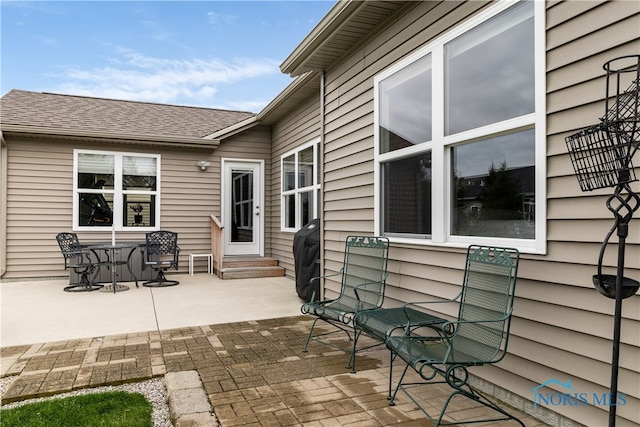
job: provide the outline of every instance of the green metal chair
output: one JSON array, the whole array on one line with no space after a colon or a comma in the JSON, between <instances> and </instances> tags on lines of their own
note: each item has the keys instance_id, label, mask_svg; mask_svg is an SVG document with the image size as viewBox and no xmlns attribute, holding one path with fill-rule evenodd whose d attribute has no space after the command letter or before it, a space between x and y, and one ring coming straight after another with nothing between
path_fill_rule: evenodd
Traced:
<instances>
[{"instance_id":1,"label":"green metal chair","mask_svg":"<svg viewBox=\"0 0 640 427\"><path fill-rule=\"evenodd\" d=\"M390 381L392 377L393 361L397 356L407 363L393 393L389 390L389 404L393 406L397 391L402 390L437 426L475 422L490 422L504 420L513 420L524 426L522 422L488 399L469 385L468 367L496 363L503 359L507 348L519 259L519 252L515 249L472 245L468 249L462 292L457 320L438 325L429 325L402 335L389 337L386 343L391 353ZM465 396L500 413L498 418L483 420L442 422L450 401L457 395ZM453 390L446 400L437 418L430 416L409 390L417 385L447 383ZM409 368L416 370L423 382L403 382ZM439 375L444 379L433 381Z\"/></svg>"},{"instance_id":2,"label":"green metal chair","mask_svg":"<svg viewBox=\"0 0 640 427\"><path fill-rule=\"evenodd\" d=\"M355 333L353 320L357 313L381 307L383 301L387 276L387 269L389 242L386 237L362 236L349 236L346 240L343 265L339 273L327 276L313 278L312 281L341 275L341 291L336 299L318 301L315 292L310 302L303 304L301 308L302 313L316 316L309 333L303 351L307 351L309 343L312 340L344 350L337 344L324 340L326 336L342 332L346 333L348 338L352 339L351 333ZM320 319L334 327L331 331L313 335L316 324ZM348 368L352 362L354 355L350 356Z\"/></svg>"}]
</instances>

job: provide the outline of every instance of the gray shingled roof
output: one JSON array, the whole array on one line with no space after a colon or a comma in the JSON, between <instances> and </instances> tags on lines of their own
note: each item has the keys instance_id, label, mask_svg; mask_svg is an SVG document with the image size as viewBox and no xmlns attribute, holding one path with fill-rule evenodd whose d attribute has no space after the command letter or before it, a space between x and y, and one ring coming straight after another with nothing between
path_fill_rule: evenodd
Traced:
<instances>
[{"instance_id":1,"label":"gray shingled roof","mask_svg":"<svg viewBox=\"0 0 640 427\"><path fill-rule=\"evenodd\" d=\"M67 130L129 134L133 136L138 135L150 135L172 137L201 138L251 117L256 114L246 112L117 100L47 93L41 93L18 90L12 90L0 99L0 124L26 126Z\"/></svg>"}]
</instances>

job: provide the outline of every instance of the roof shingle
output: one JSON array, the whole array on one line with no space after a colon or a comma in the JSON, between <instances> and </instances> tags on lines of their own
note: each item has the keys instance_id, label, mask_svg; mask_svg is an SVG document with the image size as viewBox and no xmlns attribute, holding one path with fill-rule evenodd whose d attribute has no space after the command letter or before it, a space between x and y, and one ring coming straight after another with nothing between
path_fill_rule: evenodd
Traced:
<instances>
[{"instance_id":1,"label":"roof shingle","mask_svg":"<svg viewBox=\"0 0 640 427\"><path fill-rule=\"evenodd\" d=\"M82 130L94 132L122 133L133 135L150 135L170 137L178 137L201 138L251 117L255 116L255 113L225 110L118 100L16 90L12 90L0 99L0 125L17 125L50 128L64 130Z\"/></svg>"}]
</instances>

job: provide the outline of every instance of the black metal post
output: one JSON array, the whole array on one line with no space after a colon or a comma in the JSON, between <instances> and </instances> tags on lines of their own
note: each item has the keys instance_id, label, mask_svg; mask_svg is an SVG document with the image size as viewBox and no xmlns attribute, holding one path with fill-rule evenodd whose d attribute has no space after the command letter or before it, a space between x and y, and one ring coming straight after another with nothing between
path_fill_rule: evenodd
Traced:
<instances>
[{"instance_id":1,"label":"black metal post","mask_svg":"<svg viewBox=\"0 0 640 427\"><path fill-rule=\"evenodd\" d=\"M618 382L620 345L623 290L624 277L623 276L624 270L625 248L626 238L628 234L628 224L618 224L618 230L617 234L619 239L618 246L618 254L615 299L614 329L613 334L612 367L611 368L611 388L610 390L611 398L609 414L609 427L615 427L616 423L616 413L618 397Z\"/></svg>"}]
</instances>

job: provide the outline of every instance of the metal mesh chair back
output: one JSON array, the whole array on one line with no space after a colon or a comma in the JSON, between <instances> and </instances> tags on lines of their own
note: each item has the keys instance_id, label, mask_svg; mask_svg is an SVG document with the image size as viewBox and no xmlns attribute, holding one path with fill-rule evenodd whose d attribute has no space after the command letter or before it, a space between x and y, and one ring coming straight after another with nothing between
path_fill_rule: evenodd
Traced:
<instances>
[{"instance_id":1,"label":"metal mesh chair back","mask_svg":"<svg viewBox=\"0 0 640 427\"><path fill-rule=\"evenodd\" d=\"M381 306L384 298L384 290L387 274L387 267L389 243L387 238L381 237L357 236L350 236L346 238L341 293L339 299L342 304L359 309L367 309ZM358 286L367 284L370 286L357 288ZM359 299L360 307L355 304Z\"/></svg>"},{"instance_id":2,"label":"metal mesh chair back","mask_svg":"<svg viewBox=\"0 0 640 427\"><path fill-rule=\"evenodd\" d=\"M501 350L505 350L509 333L510 321L510 315L513 305L519 255L518 251L514 249L482 246L472 246L468 249L463 290L459 312L459 320L464 322L459 323L452 339L453 347L453 359L458 360L470 359L485 362L494 362L505 356Z\"/></svg>"},{"instance_id":3,"label":"metal mesh chair back","mask_svg":"<svg viewBox=\"0 0 640 427\"><path fill-rule=\"evenodd\" d=\"M164 255L174 255L176 251L178 234L176 232L166 231L154 231L146 234L146 250L148 259L152 259Z\"/></svg>"},{"instance_id":4,"label":"metal mesh chair back","mask_svg":"<svg viewBox=\"0 0 640 427\"><path fill-rule=\"evenodd\" d=\"M74 233L64 232L59 234L55 237L60 247L62 254L65 259L65 263L70 260L75 259L83 255L83 251L79 242L77 235Z\"/></svg>"}]
</instances>

